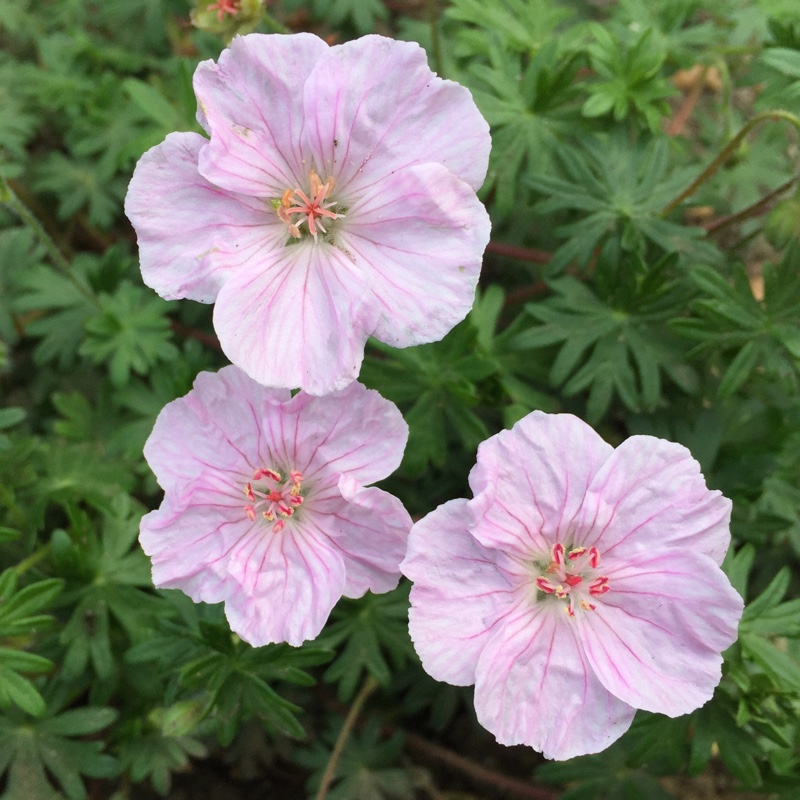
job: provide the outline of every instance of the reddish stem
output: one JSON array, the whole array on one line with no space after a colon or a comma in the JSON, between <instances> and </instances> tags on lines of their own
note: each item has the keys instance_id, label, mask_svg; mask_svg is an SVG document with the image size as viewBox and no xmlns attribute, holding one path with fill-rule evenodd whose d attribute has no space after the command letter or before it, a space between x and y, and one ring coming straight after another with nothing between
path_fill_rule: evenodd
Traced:
<instances>
[{"instance_id":1,"label":"reddish stem","mask_svg":"<svg viewBox=\"0 0 800 800\"><path fill-rule=\"evenodd\" d=\"M188 338L192 338L213 349L222 350L221 346L217 337L213 335L173 320L169 323L173 331L178 334Z\"/></svg>"},{"instance_id":2,"label":"reddish stem","mask_svg":"<svg viewBox=\"0 0 800 800\"><path fill-rule=\"evenodd\" d=\"M545 264L550 261L552 254L548 252L519 246L502 242L491 240L487 246L486 251L516 259L541 264Z\"/></svg>"}]
</instances>

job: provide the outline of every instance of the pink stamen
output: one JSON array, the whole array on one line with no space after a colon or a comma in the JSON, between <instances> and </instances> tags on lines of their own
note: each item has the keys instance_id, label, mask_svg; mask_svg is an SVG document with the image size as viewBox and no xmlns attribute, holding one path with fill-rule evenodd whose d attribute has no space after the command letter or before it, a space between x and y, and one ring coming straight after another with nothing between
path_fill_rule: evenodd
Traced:
<instances>
[{"instance_id":1,"label":"pink stamen","mask_svg":"<svg viewBox=\"0 0 800 800\"><path fill-rule=\"evenodd\" d=\"M234 16L238 14L240 9L238 7L240 0L218 0L220 1L209 5L206 8L207 11L217 10L218 21L222 22L226 13Z\"/></svg>"}]
</instances>

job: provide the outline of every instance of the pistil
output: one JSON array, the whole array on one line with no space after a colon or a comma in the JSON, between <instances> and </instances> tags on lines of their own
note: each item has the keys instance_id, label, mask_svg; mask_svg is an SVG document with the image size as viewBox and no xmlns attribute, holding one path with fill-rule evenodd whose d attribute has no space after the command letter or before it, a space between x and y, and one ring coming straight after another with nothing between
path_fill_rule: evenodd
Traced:
<instances>
[{"instance_id":1,"label":"pistil","mask_svg":"<svg viewBox=\"0 0 800 800\"><path fill-rule=\"evenodd\" d=\"M335 201L328 200L336 182L332 176L323 183L318 174L312 169L309 174L310 191L308 195L301 188L286 189L280 201L276 201L275 207L279 217L287 226L290 235L298 240L302 236L300 227L303 223L307 223L309 233L316 239L319 232L328 233L321 220L326 219L334 220L344 215L329 210L336 205ZM299 219L293 219L293 215L300 215Z\"/></svg>"}]
</instances>

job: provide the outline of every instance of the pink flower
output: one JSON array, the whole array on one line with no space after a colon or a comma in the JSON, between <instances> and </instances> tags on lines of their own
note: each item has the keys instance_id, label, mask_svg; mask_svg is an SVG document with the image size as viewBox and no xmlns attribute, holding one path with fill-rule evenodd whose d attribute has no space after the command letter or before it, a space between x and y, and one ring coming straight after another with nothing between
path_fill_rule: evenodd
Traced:
<instances>
[{"instance_id":1,"label":"pink flower","mask_svg":"<svg viewBox=\"0 0 800 800\"><path fill-rule=\"evenodd\" d=\"M729 544L730 501L706 486L698 464L683 446L648 436L633 436L614 450L577 417L536 412L481 444L470 480L475 499L449 501L414 525L402 571L415 582L411 595L410 633L425 668L434 678L458 685L475 684L475 705L479 721L503 744L528 744L550 758L563 759L604 749L627 730L637 708L674 717L692 711L709 700L721 676L721 652L735 640L743 603L719 567Z\"/></svg>"},{"instance_id":2,"label":"pink flower","mask_svg":"<svg viewBox=\"0 0 800 800\"><path fill-rule=\"evenodd\" d=\"M317 396L345 386L358 375L366 339L371 335L398 348L441 339L470 309L490 226L487 214L475 194L486 174L490 144L488 128L465 88L434 76L419 45L371 35L333 48L311 33L287 36L254 34L236 38L217 62L200 63L193 79L199 105L198 118L211 140L194 133L174 133L144 155L137 166L126 199L126 212L138 234L142 274L146 283L167 299L186 298L215 304L214 324L225 354L252 377L265 385L303 389Z\"/></svg>"},{"instance_id":3,"label":"pink flower","mask_svg":"<svg viewBox=\"0 0 800 800\"><path fill-rule=\"evenodd\" d=\"M342 391L320 398L261 387L232 365L215 374L200 373L191 392L163 408L143 452L166 495L161 507L143 517L139 541L153 562L153 582L160 588L179 588L196 601L223 602L231 628L243 639L254 645L285 641L295 646L318 635L340 596L357 597L369 590L380 593L396 587L411 520L400 501L384 491L363 486L386 477L399 466L409 431L395 405L355 382Z\"/></svg>"}]
</instances>

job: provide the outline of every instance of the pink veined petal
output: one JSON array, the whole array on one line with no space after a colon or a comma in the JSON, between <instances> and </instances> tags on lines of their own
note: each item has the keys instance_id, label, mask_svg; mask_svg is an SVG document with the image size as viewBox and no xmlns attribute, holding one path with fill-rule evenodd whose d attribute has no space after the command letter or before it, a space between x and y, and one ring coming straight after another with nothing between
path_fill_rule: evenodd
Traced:
<instances>
[{"instance_id":1,"label":"pink veined petal","mask_svg":"<svg viewBox=\"0 0 800 800\"><path fill-rule=\"evenodd\" d=\"M706 555L682 547L675 550L658 550L651 554L640 553L619 564L608 563L609 592L600 598L595 611L577 615L575 619L588 660L603 685L616 696L635 707L675 717L693 711L709 700L721 677L722 651L735 641L744 603L714 561Z\"/></svg>"},{"instance_id":2,"label":"pink veined petal","mask_svg":"<svg viewBox=\"0 0 800 800\"><path fill-rule=\"evenodd\" d=\"M309 241L287 246L277 251L263 253L261 264L255 260L226 283L218 296L214 311L214 325L223 350L230 360L258 382L268 386L299 387L314 395L323 395L344 387L357 377L363 357L365 340L375 325L376 311L368 305L369 294L360 273L345 254L327 243Z\"/></svg>"},{"instance_id":3,"label":"pink veined petal","mask_svg":"<svg viewBox=\"0 0 800 800\"><path fill-rule=\"evenodd\" d=\"M469 503L476 517L472 533L483 545L509 550L526 560L533 553L538 557L547 557L553 544L559 541L568 547L575 532L575 522L587 488L598 470L614 451L586 423L569 414L547 414L535 411L516 423L511 430L503 431L479 445L476 465L470 473L470 485L476 497Z\"/></svg>"},{"instance_id":4,"label":"pink veined petal","mask_svg":"<svg viewBox=\"0 0 800 800\"><path fill-rule=\"evenodd\" d=\"M243 541L230 557L229 570L242 589L226 600L225 612L232 630L253 646L285 641L296 647L320 634L334 605L342 595L345 581L345 565L340 555L327 539L299 524L289 524L281 533L273 534L262 529L248 541Z\"/></svg>"},{"instance_id":5,"label":"pink veined petal","mask_svg":"<svg viewBox=\"0 0 800 800\"><path fill-rule=\"evenodd\" d=\"M152 578L155 586L167 589L180 589L196 602L216 603L225 600L238 590L237 583L228 572L229 554L243 538L247 537L253 525L243 514L241 509L227 504L227 498L221 498L217 506L213 492L204 492L198 502L176 507L166 500L160 508L145 515L141 520L139 540L144 551L152 560Z\"/></svg>"},{"instance_id":6,"label":"pink veined petal","mask_svg":"<svg viewBox=\"0 0 800 800\"><path fill-rule=\"evenodd\" d=\"M350 206L337 234L344 247L355 259L377 299L381 316L373 335L393 346L404 347L440 339L465 317L472 306L484 249L489 240L490 224L488 215L472 189L439 164L423 164L398 171L383 180Z\"/></svg>"},{"instance_id":7,"label":"pink veined petal","mask_svg":"<svg viewBox=\"0 0 800 800\"><path fill-rule=\"evenodd\" d=\"M654 546L687 548L706 554L721 564L730 543L729 523L732 503L719 492L708 489L698 463L687 448L675 443L649 436L632 436L620 445L595 476L589 489L581 516L581 536L577 540L579 544L596 546L603 556L611 553L647 550Z\"/></svg>"},{"instance_id":8,"label":"pink veined petal","mask_svg":"<svg viewBox=\"0 0 800 800\"><path fill-rule=\"evenodd\" d=\"M208 141L196 133L172 133L160 144L152 148L139 160L130 183L125 201L125 213L136 228L143 281L166 299L187 298L206 303L214 301L221 286L248 255L263 248L273 248L286 239L286 229L267 202L225 191L209 182L198 173L198 154Z\"/></svg>"},{"instance_id":9,"label":"pink veined petal","mask_svg":"<svg viewBox=\"0 0 800 800\"><path fill-rule=\"evenodd\" d=\"M404 574L415 582L410 594L409 631L424 668L435 679L458 685L468 685L475 682L475 670L481 653L492 635L493 627L513 605L515 588L511 578L495 563L495 559L503 560L503 554L483 547L468 533L471 519L466 500L460 499L443 504L413 525L409 538L406 556L400 567Z\"/></svg>"},{"instance_id":10,"label":"pink veined petal","mask_svg":"<svg viewBox=\"0 0 800 800\"><path fill-rule=\"evenodd\" d=\"M407 538L412 524L410 516L397 498L375 487L363 488L350 476L342 475L335 489L309 495L307 502L310 507L303 521L304 527L313 529L328 538L332 546L338 549L346 569L346 579L343 594L348 597L360 597L368 590L377 593L388 592L397 586L400 576L399 565L405 555Z\"/></svg>"},{"instance_id":11,"label":"pink veined petal","mask_svg":"<svg viewBox=\"0 0 800 800\"><path fill-rule=\"evenodd\" d=\"M280 414L280 404L290 401L290 391L283 389L267 389L254 382L235 366L226 366L217 373L200 373L196 378L193 389L185 396L169 403L160 413L144 448L144 454L161 487L167 492L180 492L184 486L203 475L207 484L213 474L218 486L229 484L241 495L243 483L258 467L270 466L276 450L262 435L263 418Z\"/></svg>"},{"instance_id":12,"label":"pink veined petal","mask_svg":"<svg viewBox=\"0 0 800 800\"><path fill-rule=\"evenodd\" d=\"M288 459L311 481L331 473L348 475L364 486L387 477L399 467L408 437L408 427L397 407L378 393L355 381L341 390L318 398L300 392L284 405L281 430L274 430L273 437L285 442L284 448Z\"/></svg>"},{"instance_id":13,"label":"pink veined petal","mask_svg":"<svg viewBox=\"0 0 800 800\"><path fill-rule=\"evenodd\" d=\"M301 149L303 130L303 87L316 62L329 49L323 40L311 34L302 33L290 36L254 34L234 38L229 48L221 52L217 65L212 61L201 62L195 73L194 86L199 105L198 119L211 135L211 141L200 154L199 167L201 173L216 185L238 193L268 198L280 198L285 190L305 186L311 167Z\"/></svg>"},{"instance_id":14,"label":"pink veined petal","mask_svg":"<svg viewBox=\"0 0 800 800\"><path fill-rule=\"evenodd\" d=\"M608 692L595 676L583 652L574 627L559 607L549 603L548 609L522 605L498 627L481 654L476 671L475 706L479 722L496 736L499 743L506 745L525 744L541 752L548 758L561 760L604 750L629 728L636 710Z\"/></svg>"},{"instance_id":15,"label":"pink veined petal","mask_svg":"<svg viewBox=\"0 0 800 800\"><path fill-rule=\"evenodd\" d=\"M361 190L408 166L429 162L439 163L477 190L485 178L490 147L489 129L466 88L435 76L428 66L425 52L419 45L372 35L334 47L320 56L305 86L304 106L307 123L305 137L319 173L334 176L343 195Z\"/></svg>"}]
</instances>

